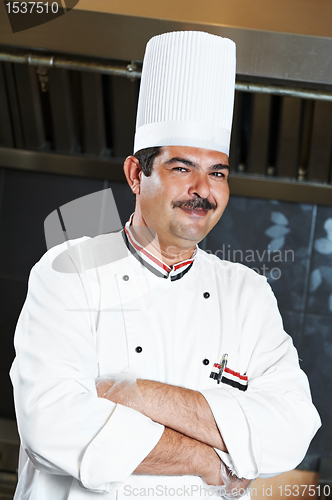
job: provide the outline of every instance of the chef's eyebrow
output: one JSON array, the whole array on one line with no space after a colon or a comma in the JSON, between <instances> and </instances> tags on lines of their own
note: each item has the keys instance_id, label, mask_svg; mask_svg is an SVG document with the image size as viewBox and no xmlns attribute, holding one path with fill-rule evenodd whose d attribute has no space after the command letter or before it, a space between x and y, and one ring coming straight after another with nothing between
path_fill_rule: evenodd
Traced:
<instances>
[{"instance_id":1,"label":"chef's eyebrow","mask_svg":"<svg viewBox=\"0 0 332 500\"><path fill-rule=\"evenodd\" d=\"M226 169L229 171L230 171L230 168L228 164L217 164L215 165L211 165L213 166L209 167L209 170L216 171Z\"/></svg>"},{"instance_id":2,"label":"chef's eyebrow","mask_svg":"<svg viewBox=\"0 0 332 500\"><path fill-rule=\"evenodd\" d=\"M166 162L166 165L174 163L181 163L185 165L190 166L194 168L198 168L200 166L188 159L179 157L174 157L172 158ZM224 164L220 163L216 164L209 167L209 170L214 171L216 171L226 169L229 171L230 169L228 164Z\"/></svg>"},{"instance_id":3,"label":"chef's eyebrow","mask_svg":"<svg viewBox=\"0 0 332 500\"><path fill-rule=\"evenodd\" d=\"M175 157L172 158L165 163L167 164L178 163L182 163L188 166L196 167L197 169L198 165L194 162L192 162L192 161L185 158Z\"/></svg>"}]
</instances>

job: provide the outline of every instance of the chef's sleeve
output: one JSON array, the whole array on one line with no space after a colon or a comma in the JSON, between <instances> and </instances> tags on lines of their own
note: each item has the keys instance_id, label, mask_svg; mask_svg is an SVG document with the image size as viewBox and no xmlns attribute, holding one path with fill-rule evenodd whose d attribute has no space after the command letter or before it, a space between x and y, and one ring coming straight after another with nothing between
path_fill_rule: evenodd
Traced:
<instances>
[{"instance_id":1,"label":"chef's sleeve","mask_svg":"<svg viewBox=\"0 0 332 500\"><path fill-rule=\"evenodd\" d=\"M275 297L266 280L261 279L242 284L245 288L250 287L244 295L246 299L239 302L238 314L242 317L240 350L249 360L247 372L248 386L246 392L222 383L212 389L203 390L202 393L209 404L229 454L216 450L224 461L237 476L251 479L261 475L276 475L294 468L303 460L311 440L321 424L319 416L312 403L308 381L306 376L299 366L298 355L291 338L284 332L281 318Z\"/></svg>"},{"instance_id":2,"label":"chef's sleeve","mask_svg":"<svg viewBox=\"0 0 332 500\"><path fill-rule=\"evenodd\" d=\"M84 290L77 285L84 277L61 274L50 268L37 264L31 272L27 298L18 322L15 338L16 357L11 370L19 432L24 449L36 468L53 474L68 475L78 479L85 488L100 492L110 492L124 482L155 446L163 433L164 427L132 409L96 396L95 380L98 375L98 363L95 341L91 325L91 313L84 298Z\"/></svg>"}]
</instances>

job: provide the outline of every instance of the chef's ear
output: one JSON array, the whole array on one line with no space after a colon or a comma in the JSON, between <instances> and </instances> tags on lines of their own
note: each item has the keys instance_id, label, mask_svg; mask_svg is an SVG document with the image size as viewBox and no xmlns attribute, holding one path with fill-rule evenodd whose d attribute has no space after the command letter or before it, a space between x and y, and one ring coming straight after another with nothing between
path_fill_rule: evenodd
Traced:
<instances>
[{"instance_id":1,"label":"chef's ear","mask_svg":"<svg viewBox=\"0 0 332 500\"><path fill-rule=\"evenodd\" d=\"M128 156L124 163L124 172L128 183L132 191L136 195L140 193L140 183L142 171L139 161L135 156Z\"/></svg>"}]
</instances>

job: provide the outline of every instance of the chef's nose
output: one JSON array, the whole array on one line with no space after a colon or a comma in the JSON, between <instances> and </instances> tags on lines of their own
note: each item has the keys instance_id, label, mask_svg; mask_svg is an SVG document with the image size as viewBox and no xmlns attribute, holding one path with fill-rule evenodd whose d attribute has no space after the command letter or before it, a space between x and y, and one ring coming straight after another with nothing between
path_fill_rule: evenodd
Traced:
<instances>
[{"instance_id":1,"label":"chef's nose","mask_svg":"<svg viewBox=\"0 0 332 500\"><path fill-rule=\"evenodd\" d=\"M199 196L201 198L208 198L211 193L209 178L210 177L206 174L201 172L195 172L195 173L192 179L192 183L190 189L190 194L194 194Z\"/></svg>"}]
</instances>

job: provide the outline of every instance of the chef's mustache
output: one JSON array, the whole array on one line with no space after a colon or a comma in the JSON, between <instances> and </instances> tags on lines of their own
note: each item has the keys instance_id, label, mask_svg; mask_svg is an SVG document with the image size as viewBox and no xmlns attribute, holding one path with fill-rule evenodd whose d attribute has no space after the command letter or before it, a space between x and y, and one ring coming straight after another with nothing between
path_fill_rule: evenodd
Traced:
<instances>
[{"instance_id":1,"label":"chef's mustache","mask_svg":"<svg viewBox=\"0 0 332 500\"><path fill-rule=\"evenodd\" d=\"M188 200L182 201L177 201L173 203L173 208L178 207L176 208L196 209L211 210L215 210L217 207L217 205L213 203L209 202L208 198L204 198L196 197L196 198Z\"/></svg>"}]
</instances>

